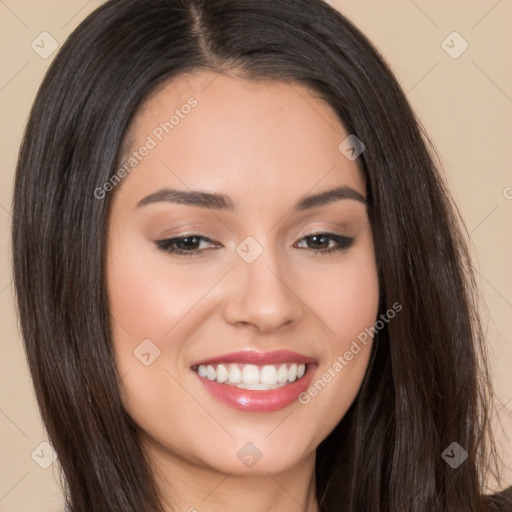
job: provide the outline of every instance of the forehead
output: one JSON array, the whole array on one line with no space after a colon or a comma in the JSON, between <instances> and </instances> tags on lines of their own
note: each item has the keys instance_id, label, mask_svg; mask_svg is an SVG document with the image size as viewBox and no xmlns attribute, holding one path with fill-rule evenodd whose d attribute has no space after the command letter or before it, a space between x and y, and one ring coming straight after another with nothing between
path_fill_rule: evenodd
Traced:
<instances>
[{"instance_id":1,"label":"forehead","mask_svg":"<svg viewBox=\"0 0 512 512\"><path fill-rule=\"evenodd\" d=\"M309 188L324 176L332 182L343 175L350 185L364 185L356 163L349 161L339 149L339 145L348 135L333 109L314 92L300 84L275 81L250 81L234 76L203 71L192 74L183 74L162 85L147 98L134 116L121 160L126 160L131 153L149 143L152 151L136 166L144 172L131 173L130 180L144 186L150 181L164 182L181 176L186 186L199 185L236 187L247 186L263 181L270 187L281 187L295 182Z\"/></svg>"}]
</instances>

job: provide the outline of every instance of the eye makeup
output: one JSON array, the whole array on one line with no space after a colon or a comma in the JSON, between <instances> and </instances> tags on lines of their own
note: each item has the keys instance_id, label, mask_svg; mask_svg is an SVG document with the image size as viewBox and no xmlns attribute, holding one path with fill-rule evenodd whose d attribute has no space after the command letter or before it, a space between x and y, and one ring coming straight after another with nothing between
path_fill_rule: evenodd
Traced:
<instances>
[{"instance_id":1,"label":"eye makeup","mask_svg":"<svg viewBox=\"0 0 512 512\"><path fill-rule=\"evenodd\" d=\"M161 250L170 254L188 257L202 255L205 251L222 247L221 245L207 237L197 233L191 233L176 237L163 239L155 241L156 246ZM317 254L329 254L335 252L341 252L349 249L354 243L355 238L327 232L316 232L304 236L294 244L294 248L310 250ZM201 244L209 244L214 247L206 248ZM317 245L316 249L313 245Z\"/></svg>"}]
</instances>

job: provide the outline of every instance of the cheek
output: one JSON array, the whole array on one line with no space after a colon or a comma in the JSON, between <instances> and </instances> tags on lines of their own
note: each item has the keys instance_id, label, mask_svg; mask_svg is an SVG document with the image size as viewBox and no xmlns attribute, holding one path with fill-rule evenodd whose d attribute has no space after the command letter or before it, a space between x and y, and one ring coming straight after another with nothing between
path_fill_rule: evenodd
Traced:
<instances>
[{"instance_id":1,"label":"cheek","mask_svg":"<svg viewBox=\"0 0 512 512\"><path fill-rule=\"evenodd\" d=\"M168 389L173 389L169 382L170 376L165 371L169 358L174 358L179 351L179 346L164 343L180 319L185 317L191 306L198 298L200 290L197 283L190 283L188 277L176 272L171 276L166 275L161 260L166 260L159 253L138 237L119 229L112 240L109 251L108 288L112 330L116 361L121 376L124 399L127 409L141 420L152 408L158 411L158 402L163 403L170 399L166 394Z\"/></svg>"},{"instance_id":2,"label":"cheek","mask_svg":"<svg viewBox=\"0 0 512 512\"><path fill-rule=\"evenodd\" d=\"M327 266L319 268L306 290L310 301L309 306L321 319L330 333L329 341L323 349L323 354L313 382L306 392L299 396L299 403L310 413L303 416L306 425L317 432L317 443L324 439L335 427L347 412L357 395L366 372L371 352L372 341L371 330L375 324L378 311L379 295L378 279L372 245L368 244L367 250L356 253L346 258L344 265L338 265L335 271ZM322 421L317 420L322 416Z\"/></svg>"},{"instance_id":3,"label":"cheek","mask_svg":"<svg viewBox=\"0 0 512 512\"><path fill-rule=\"evenodd\" d=\"M131 332L160 338L173 327L174 321L183 316L190 308L192 304L200 298L202 289L207 289L205 283L196 282L188 276L178 273L173 274L172 278L167 279L164 272L159 272L159 267L147 262L139 265L133 265L121 264L116 270L115 274L110 280L110 303L113 316Z\"/></svg>"},{"instance_id":4,"label":"cheek","mask_svg":"<svg viewBox=\"0 0 512 512\"><path fill-rule=\"evenodd\" d=\"M358 265L351 270L347 269L341 273L337 279L332 279L333 291L329 303L325 305L327 316L330 320L330 326L334 334L334 343L339 350L345 346L348 339L353 340L366 328L373 325L377 316L379 296L378 279L373 266Z\"/></svg>"},{"instance_id":5,"label":"cheek","mask_svg":"<svg viewBox=\"0 0 512 512\"><path fill-rule=\"evenodd\" d=\"M187 316L212 283L189 272L170 272L164 256L141 245L137 247L126 238L113 245L110 255L111 266L108 277L108 285L115 356L121 379L121 393L124 406L131 417L144 432L165 432L170 439L180 435L177 421L173 420L176 407L171 404L190 404L190 395L177 383L182 381L183 377L179 362L184 343L193 328ZM186 438L180 437L180 443L186 451Z\"/></svg>"},{"instance_id":6,"label":"cheek","mask_svg":"<svg viewBox=\"0 0 512 512\"><path fill-rule=\"evenodd\" d=\"M109 299L111 312L114 319L114 328L118 334L116 340L127 339L127 333L130 333L129 339L133 342L147 338L160 341L168 338L169 333L179 323L181 329L188 321L182 321L215 283L217 279L215 271L198 273L192 265L170 264L170 257L155 247L147 246L149 241L127 234L114 241L110 255L110 266L108 280Z\"/></svg>"},{"instance_id":7,"label":"cheek","mask_svg":"<svg viewBox=\"0 0 512 512\"><path fill-rule=\"evenodd\" d=\"M341 350L367 328L374 325L378 311L379 295L379 289L378 278L372 245L367 242L363 250L349 254L341 263L334 265L316 265L314 272L308 273L315 277L303 282L304 298L313 311L317 314L324 323L330 334L331 349Z\"/></svg>"}]
</instances>

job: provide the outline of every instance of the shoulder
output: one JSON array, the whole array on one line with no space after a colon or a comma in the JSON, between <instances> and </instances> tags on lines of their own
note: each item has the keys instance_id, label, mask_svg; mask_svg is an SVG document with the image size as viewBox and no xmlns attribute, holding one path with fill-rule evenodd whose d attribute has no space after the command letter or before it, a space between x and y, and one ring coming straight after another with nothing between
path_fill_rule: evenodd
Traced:
<instances>
[{"instance_id":1,"label":"shoulder","mask_svg":"<svg viewBox=\"0 0 512 512\"><path fill-rule=\"evenodd\" d=\"M486 495L484 498L484 502L486 506L485 512L512 512L512 486L511 486L498 493L491 495Z\"/></svg>"}]
</instances>

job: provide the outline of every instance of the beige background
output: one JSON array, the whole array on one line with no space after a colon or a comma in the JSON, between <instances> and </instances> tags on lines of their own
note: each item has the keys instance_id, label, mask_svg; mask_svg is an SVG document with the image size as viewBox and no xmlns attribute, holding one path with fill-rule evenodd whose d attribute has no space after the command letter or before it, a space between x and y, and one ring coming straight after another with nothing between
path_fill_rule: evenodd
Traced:
<instances>
[{"instance_id":1,"label":"beige background","mask_svg":"<svg viewBox=\"0 0 512 512\"><path fill-rule=\"evenodd\" d=\"M511 216L512 210L512 179L510 156L512 129L512 70L509 59L512 40L512 0L452 1L388 0L330 1L359 26L386 57L437 147L445 167L449 184L471 235L475 260L488 313L484 314L496 391L497 417L502 418L503 428L512 433L512 274L509 269L512 258ZM60 45L81 20L101 2L95 1L46 1L0 0L0 110L1 114L0 153L0 312L1 316L0 403L0 512L42 512L63 510L55 463L45 470L34 461L45 463L51 453L45 445L39 446L45 438L34 397L14 314L9 249L12 183L17 152L30 107L44 73L54 55L44 60L30 46L42 32L48 32ZM442 43L454 30L469 44L468 49L454 60L443 48ZM452 53L462 49L463 40L450 35L444 47ZM501 435L502 452L512 454L509 441Z\"/></svg>"}]
</instances>

